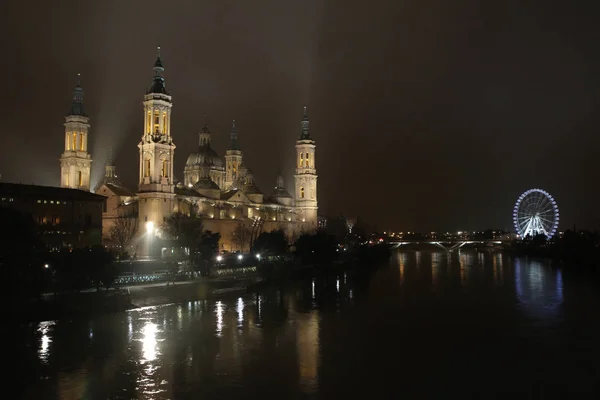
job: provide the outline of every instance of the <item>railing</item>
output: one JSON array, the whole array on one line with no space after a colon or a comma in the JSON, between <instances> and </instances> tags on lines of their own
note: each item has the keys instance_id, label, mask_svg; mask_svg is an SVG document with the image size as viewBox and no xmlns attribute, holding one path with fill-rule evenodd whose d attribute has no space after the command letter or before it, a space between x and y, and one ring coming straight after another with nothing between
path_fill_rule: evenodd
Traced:
<instances>
[{"instance_id":1,"label":"railing","mask_svg":"<svg viewBox=\"0 0 600 400\"><path fill-rule=\"evenodd\" d=\"M164 272L159 273L149 274L139 274L123 275L118 277L115 281L115 285L135 284L150 283L157 282L165 280L168 276L168 274Z\"/></svg>"}]
</instances>

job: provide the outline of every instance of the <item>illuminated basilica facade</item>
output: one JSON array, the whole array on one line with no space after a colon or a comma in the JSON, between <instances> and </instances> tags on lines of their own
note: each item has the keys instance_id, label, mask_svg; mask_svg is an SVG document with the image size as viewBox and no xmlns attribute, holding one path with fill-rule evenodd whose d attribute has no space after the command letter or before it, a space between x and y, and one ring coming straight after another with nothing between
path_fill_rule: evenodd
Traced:
<instances>
[{"instance_id":1,"label":"illuminated basilica facade","mask_svg":"<svg viewBox=\"0 0 600 400\"><path fill-rule=\"evenodd\" d=\"M144 121L143 132L139 145L139 180L137 190L128 189L119 180L111 156L107 162L104 179L93 189L96 193L107 197L103 220L103 239L110 244L110 229L119 218L134 218L138 233L132 251L139 255L157 255L158 251L148 243L160 243L162 223L174 213L195 214L203 219L204 229L221 233L221 249L229 251L239 250L247 251L232 240L233 232L241 225L261 224L263 231L282 229L291 239L304 232L317 230L317 173L315 161L315 142L310 134L306 106L301 123L301 131L296 143L296 164L293 195L287 190L282 174L278 175L273 189L265 195L255 184L252 171L245 163L234 120L230 132L230 143L222 158L212 146L210 131L206 125L199 130L197 150L188 155L183 174L183 181L176 181L173 168L176 148L171 128L172 98L166 88L160 52L154 65L154 78L151 86L145 95L143 103ZM87 148L89 120L83 109L83 91L78 83L74 91L72 110L65 123L65 150L61 158L61 186L90 191L90 169L92 160Z\"/></svg>"}]
</instances>

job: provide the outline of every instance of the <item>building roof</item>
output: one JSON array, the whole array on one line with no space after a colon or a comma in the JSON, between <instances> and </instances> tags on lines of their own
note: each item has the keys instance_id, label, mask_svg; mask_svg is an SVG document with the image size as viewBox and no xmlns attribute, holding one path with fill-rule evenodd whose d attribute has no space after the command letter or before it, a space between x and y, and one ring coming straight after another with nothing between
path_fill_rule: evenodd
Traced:
<instances>
[{"instance_id":1,"label":"building roof","mask_svg":"<svg viewBox=\"0 0 600 400\"><path fill-rule=\"evenodd\" d=\"M237 189L230 189L232 190L225 191L221 193L221 200L227 200L231 199L234 195L238 193L240 191Z\"/></svg>"},{"instance_id":2,"label":"building roof","mask_svg":"<svg viewBox=\"0 0 600 400\"><path fill-rule=\"evenodd\" d=\"M279 198L292 198L292 197L288 191L283 187L277 187L270 193L269 197L274 199Z\"/></svg>"},{"instance_id":3,"label":"building roof","mask_svg":"<svg viewBox=\"0 0 600 400\"><path fill-rule=\"evenodd\" d=\"M106 197L86 191L75 189L45 186L0 182L0 195L4 196L25 197L38 197L50 199L61 199L85 201L104 201Z\"/></svg>"},{"instance_id":4,"label":"building roof","mask_svg":"<svg viewBox=\"0 0 600 400\"><path fill-rule=\"evenodd\" d=\"M219 186L213 181L208 177L202 177L204 178L200 178L200 180L193 185L193 189L209 189L220 190Z\"/></svg>"},{"instance_id":5,"label":"building roof","mask_svg":"<svg viewBox=\"0 0 600 400\"><path fill-rule=\"evenodd\" d=\"M135 193L132 191L120 185L117 185L113 183L106 183L105 186L115 194L119 196L135 197Z\"/></svg>"},{"instance_id":6,"label":"building roof","mask_svg":"<svg viewBox=\"0 0 600 400\"><path fill-rule=\"evenodd\" d=\"M247 194L263 194L254 182L247 182L242 188L243 192Z\"/></svg>"},{"instance_id":7,"label":"building roof","mask_svg":"<svg viewBox=\"0 0 600 400\"><path fill-rule=\"evenodd\" d=\"M175 188L175 194L183 196L192 197L205 197L194 190L190 188L186 187L182 184L180 187L178 184Z\"/></svg>"},{"instance_id":8,"label":"building roof","mask_svg":"<svg viewBox=\"0 0 600 400\"><path fill-rule=\"evenodd\" d=\"M219 168L223 168L223 159L208 145L200 146L197 153L191 153L188 157L186 163L186 167L201 166L214 166Z\"/></svg>"}]
</instances>

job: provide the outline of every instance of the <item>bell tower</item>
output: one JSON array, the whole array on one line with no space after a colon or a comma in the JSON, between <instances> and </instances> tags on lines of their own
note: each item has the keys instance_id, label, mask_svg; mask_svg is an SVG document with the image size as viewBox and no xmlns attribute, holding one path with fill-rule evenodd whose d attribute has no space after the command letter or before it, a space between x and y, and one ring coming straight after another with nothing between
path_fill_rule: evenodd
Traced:
<instances>
[{"instance_id":1,"label":"bell tower","mask_svg":"<svg viewBox=\"0 0 600 400\"><path fill-rule=\"evenodd\" d=\"M89 118L86 114L84 109L83 98L84 93L80 83L80 76L78 73L78 79L77 84L73 91L73 96L70 114L65 117L65 147L60 159L61 169L61 187L90 191L90 175L92 159L88 151L88 136L90 127Z\"/></svg>"},{"instance_id":2,"label":"bell tower","mask_svg":"<svg viewBox=\"0 0 600 400\"><path fill-rule=\"evenodd\" d=\"M153 68L154 72L153 84L144 97L144 130L141 141L138 146L140 153L139 180L139 191L144 192L163 192L170 193L174 192L173 171L173 163L175 146L171 134L171 118L172 100L166 89L164 77L162 76L164 69L160 56L160 47L158 47L156 61Z\"/></svg>"},{"instance_id":3,"label":"bell tower","mask_svg":"<svg viewBox=\"0 0 600 400\"><path fill-rule=\"evenodd\" d=\"M157 47L157 58L154 64L154 78L151 86L145 94L143 103L144 123L142 138L138 146L140 154L139 173L139 221L145 228L140 233L144 235L139 252L142 256L153 257L160 253L156 238L160 236L160 229L165 220L172 215L175 185L174 183L173 168L174 152L176 147L172 139L171 130L171 120L172 98L166 89L165 80L163 76L164 69L160 54L160 47Z\"/></svg>"},{"instance_id":4,"label":"bell tower","mask_svg":"<svg viewBox=\"0 0 600 400\"><path fill-rule=\"evenodd\" d=\"M230 144L225 153L225 179L224 190L230 190L236 186L241 176L240 173L240 167L242 167L242 153L238 141L238 136L236 128L235 120L233 120L230 135Z\"/></svg>"},{"instance_id":5,"label":"bell tower","mask_svg":"<svg viewBox=\"0 0 600 400\"><path fill-rule=\"evenodd\" d=\"M309 132L309 120L307 116L307 108L305 105L304 114L301 123L301 133L299 138L296 143L296 172L294 176L295 182L295 205L302 222L308 223L312 229L317 229L317 212L318 208L317 197L317 177L315 159L315 155L316 145Z\"/></svg>"}]
</instances>

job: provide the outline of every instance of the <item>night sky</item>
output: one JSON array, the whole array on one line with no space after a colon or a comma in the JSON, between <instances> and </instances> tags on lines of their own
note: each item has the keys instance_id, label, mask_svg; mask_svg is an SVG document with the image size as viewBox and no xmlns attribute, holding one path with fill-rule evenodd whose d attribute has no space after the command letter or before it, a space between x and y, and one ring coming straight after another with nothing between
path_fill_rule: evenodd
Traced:
<instances>
[{"instance_id":1,"label":"night sky","mask_svg":"<svg viewBox=\"0 0 600 400\"><path fill-rule=\"evenodd\" d=\"M3 82L0 166L3 181L59 185L59 158L64 146L64 123L77 73L81 72L87 113L92 117L90 142L93 160L93 185L100 179L109 148L113 146L119 175L131 188L137 185L139 141L143 130L142 99L151 82L156 45L161 45L167 88L173 96L173 135L176 146L176 176L182 180L185 158L197 148L197 136L206 115L216 151L224 154L231 120L235 118L246 163L253 170L258 184L266 194L273 188L278 167L286 173L286 186L293 190L294 143L299 133L303 105L308 105L312 136L316 139L320 215L340 214L359 216L385 230L458 230L512 227L512 205L524 190L538 186L552 193L561 208L561 228L600 227L599 152L600 32L596 2L415 0L371 1L346 0L160 1L156 0L50 1L9 0L0 17L2 60L0 70Z\"/></svg>"}]
</instances>

